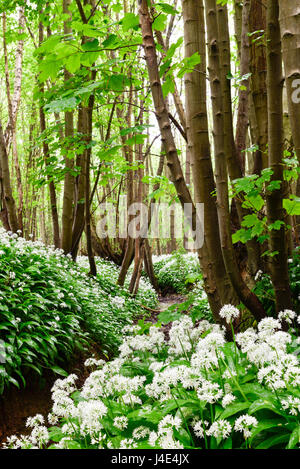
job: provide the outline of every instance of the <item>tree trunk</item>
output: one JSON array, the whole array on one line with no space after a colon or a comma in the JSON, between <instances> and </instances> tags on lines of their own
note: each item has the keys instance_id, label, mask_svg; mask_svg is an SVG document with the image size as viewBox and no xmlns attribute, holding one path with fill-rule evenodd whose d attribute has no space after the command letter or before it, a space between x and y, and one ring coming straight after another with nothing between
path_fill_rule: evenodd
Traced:
<instances>
[{"instance_id":1,"label":"tree trunk","mask_svg":"<svg viewBox=\"0 0 300 469\"><path fill-rule=\"evenodd\" d=\"M139 0L139 15L142 32L145 55L148 71L150 81L150 85L158 124L160 129L162 141L165 149L167 165L172 176L174 185L180 202L183 207L187 204L191 207L192 215L189 221L191 227L195 232L197 219L196 211L189 190L186 185L179 159L174 138L172 134L170 120L166 104L163 95L157 60L156 50L148 7L147 0ZM203 274L205 288L211 308L214 314L217 315L221 306L221 302L219 296L215 283L215 279L209 266L209 260L207 256L207 250L206 241L204 241L203 248L198 251L200 261Z\"/></svg>"},{"instance_id":2,"label":"tree trunk","mask_svg":"<svg viewBox=\"0 0 300 469\"><path fill-rule=\"evenodd\" d=\"M9 225L10 230L15 233L19 228L15 201L12 192L10 174L8 157L6 149L6 145L3 130L1 120L0 122L0 156L2 175L3 198L7 212L7 218Z\"/></svg>"},{"instance_id":3,"label":"tree trunk","mask_svg":"<svg viewBox=\"0 0 300 469\"><path fill-rule=\"evenodd\" d=\"M16 171L16 177L18 193L18 220L19 228L23 233L23 192L21 172L18 154L16 130L18 110L19 110L21 95L22 73L22 68L24 44L24 40L20 39L17 44L15 56L14 87L14 92L12 97L11 92L9 72L7 47L6 40L6 16L3 12L3 44L4 54L5 70L6 90L8 106L8 123L5 134L6 153L9 155L11 144L12 144L14 167ZM19 7L19 34L23 34L25 24L24 7Z\"/></svg>"},{"instance_id":4,"label":"tree trunk","mask_svg":"<svg viewBox=\"0 0 300 469\"><path fill-rule=\"evenodd\" d=\"M73 259L76 259L78 251L79 243L84 229L85 223L85 196L86 174L86 149L84 148L81 154L77 156L76 166L80 169L80 174L76 177L75 200L75 209L73 225L72 232L72 247L71 252ZM87 120L86 114L87 110L80 105L78 112L78 117L77 128L78 134L80 134L85 146L84 137L85 139L85 123Z\"/></svg>"},{"instance_id":5,"label":"tree trunk","mask_svg":"<svg viewBox=\"0 0 300 469\"><path fill-rule=\"evenodd\" d=\"M284 220L285 221L284 211L282 203L285 193L284 188L286 184L283 179L283 171L284 167L282 163L283 151L283 115L282 94L283 86L282 63L280 30L278 17L279 11L278 0L268 0L267 23L267 72L269 140L268 150L269 154L269 165L273 171L272 180L277 181L281 181L281 187L268 193L267 199L268 217L268 222L270 225L280 220L283 223L280 229L274 229L270 231L270 248L273 253L278 252L272 258L270 262L270 270L276 298L276 310L279 312L285 309L292 309L291 293L289 280L287 247Z\"/></svg>"},{"instance_id":6,"label":"tree trunk","mask_svg":"<svg viewBox=\"0 0 300 469\"><path fill-rule=\"evenodd\" d=\"M226 157L224 153L224 123L221 80L220 54L219 45L217 15L216 0L205 0L206 20L207 27L209 75L210 79L213 115L214 140L215 154L217 197L217 203L218 215L222 252L227 273L231 281L233 287L243 304L250 310L254 317L259 320L266 316L263 306L255 295L248 287L242 279L237 263L232 243L230 223L228 188L228 179L226 161Z\"/></svg>"},{"instance_id":7,"label":"tree trunk","mask_svg":"<svg viewBox=\"0 0 300 469\"><path fill-rule=\"evenodd\" d=\"M254 169L255 173L260 174L261 170L267 167L268 163L267 149L268 137L268 118L266 110L267 106L266 64L266 44L265 40L266 20L266 8L260 0L251 0L249 16L250 46L250 69L251 75L250 79L251 87L251 92L257 126L257 141L255 142L258 146L258 150L254 153Z\"/></svg>"},{"instance_id":8,"label":"tree trunk","mask_svg":"<svg viewBox=\"0 0 300 469\"><path fill-rule=\"evenodd\" d=\"M294 145L299 162L300 160L300 110L299 95L300 79L300 7L299 0L279 0L279 6L280 14L279 18L280 24L282 43L283 58L287 91L289 113Z\"/></svg>"},{"instance_id":9,"label":"tree trunk","mask_svg":"<svg viewBox=\"0 0 300 469\"><path fill-rule=\"evenodd\" d=\"M219 233L216 229L218 219L215 198L211 195L215 189L208 130L207 107L206 98L207 94L206 85L206 51L204 17L204 9L202 0L183 0L182 5L183 11L185 46L185 56L189 57L198 52L201 57L201 62L192 73L186 74L185 79L186 96L188 145L192 160L192 168L196 202L204 202L204 227L208 262L207 266L215 280L215 287L220 299L220 305L230 302L235 303L235 296L225 270L220 243Z\"/></svg>"},{"instance_id":10,"label":"tree trunk","mask_svg":"<svg viewBox=\"0 0 300 469\"><path fill-rule=\"evenodd\" d=\"M89 261L90 269L90 275L96 276L97 272L92 243L91 226L90 199L90 172L91 152L91 148L90 144L92 139L93 108L94 106L94 95L91 95L89 99L89 106L85 115L87 120L85 124L86 132L86 138L85 136L86 144L86 170L85 193L85 228L87 244L87 252ZM96 79L95 78L95 71L91 74L93 75L92 80Z\"/></svg>"},{"instance_id":11,"label":"tree trunk","mask_svg":"<svg viewBox=\"0 0 300 469\"><path fill-rule=\"evenodd\" d=\"M237 122L236 139L237 159L239 162L241 170L241 174L244 173L245 163L245 159L246 139L248 130L249 114L249 101L248 97L249 93L249 71L250 73L249 65L250 61L249 48L249 22L250 0L245 0L243 4L242 21L242 30L240 60L240 76L244 78L241 82L241 87L238 94L239 98Z\"/></svg>"},{"instance_id":12,"label":"tree trunk","mask_svg":"<svg viewBox=\"0 0 300 469\"><path fill-rule=\"evenodd\" d=\"M65 254L70 253L72 248L72 229L74 213L74 189L75 179L72 173L74 165L74 151L72 151L72 144L70 141L74 135L74 131L73 112L65 112L65 163L66 173L64 179L63 207L62 210L62 248ZM69 8L72 0L63 0L63 8L64 14L68 14L72 18ZM64 34L67 35L71 34L72 30L69 25L69 21L64 21ZM64 80L66 84L71 79L71 75L65 68L64 73Z\"/></svg>"},{"instance_id":13,"label":"tree trunk","mask_svg":"<svg viewBox=\"0 0 300 469\"><path fill-rule=\"evenodd\" d=\"M51 210L52 218L53 232L54 244L55 248L60 248L60 236L58 215L57 204L56 190L55 185L49 174L48 177L48 181L50 197ZM40 129L41 133L46 132L46 120L44 111L43 107L44 103L43 100L44 90L44 86L42 82L40 85L40 91L41 95L40 102L39 114L40 118ZM43 150L45 165L48 166L48 161L50 154L49 146L45 138L43 140ZM43 25L40 21L39 26L39 44L41 45L44 39L44 34Z\"/></svg>"}]
</instances>

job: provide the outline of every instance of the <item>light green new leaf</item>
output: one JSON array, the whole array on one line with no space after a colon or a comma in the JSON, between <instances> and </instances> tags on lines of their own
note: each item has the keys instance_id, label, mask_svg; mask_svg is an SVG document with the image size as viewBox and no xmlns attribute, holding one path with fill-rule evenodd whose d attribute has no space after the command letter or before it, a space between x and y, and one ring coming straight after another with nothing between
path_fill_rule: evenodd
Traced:
<instances>
[{"instance_id":1,"label":"light green new leaf","mask_svg":"<svg viewBox=\"0 0 300 469\"><path fill-rule=\"evenodd\" d=\"M166 26L167 19L167 15L161 14L153 21L152 28L155 30L160 31L164 31Z\"/></svg>"},{"instance_id":2,"label":"light green new leaf","mask_svg":"<svg viewBox=\"0 0 300 469\"><path fill-rule=\"evenodd\" d=\"M137 29L137 28L139 25L139 17L133 13L127 13L124 17L121 22L123 30L124 31L126 32L130 30L131 29Z\"/></svg>"},{"instance_id":3,"label":"light green new leaf","mask_svg":"<svg viewBox=\"0 0 300 469\"><path fill-rule=\"evenodd\" d=\"M293 196L293 200L287 199L283 199L283 206L289 215L294 216L300 215L300 197Z\"/></svg>"}]
</instances>

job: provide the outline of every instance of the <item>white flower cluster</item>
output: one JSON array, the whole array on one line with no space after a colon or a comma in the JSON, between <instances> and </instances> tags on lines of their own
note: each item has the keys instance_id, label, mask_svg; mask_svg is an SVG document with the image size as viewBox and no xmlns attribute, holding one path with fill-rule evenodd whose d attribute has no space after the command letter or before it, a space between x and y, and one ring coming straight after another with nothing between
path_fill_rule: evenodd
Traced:
<instances>
[{"instance_id":1,"label":"white flower cluster","mask_svg":"<svg viewBox=\"0 0 300 469\"><path fill-rule=\"evenodd\" d=\"M225 319L228 324L235 319L239 317L240 313L240 312L235 306L228 304L222 307L219 314L221 318Z\"/></svg>"},{"instance_id":2,"label":"white flower cluster","mask_svg":"<svg viewBox=\"0 0 300 469\"><path fill-rule=\"evenodd\" d=\"M252 429L258 425L258 422L256 418L247 414L246 414L237 418L235 422L234 429L234 430L238 432L242 432L245 439L251 437L252 433Z\"/></svg>"},{"instance_id":3,"label":"white flower cluster","mask_svg":"<svg viewBox=\"0 0 300 469\"><path fill-rule=\"evenodd\" d=\"M119 349L120 353L120 358L129 357L133 355L135 351L150 351L154 354L158 353L159 349L163 345L165 340L164 335L157 327L153 326L149 330L149 335L139 335L126 337L123 342Z\"/></svg>"},{"instance_id":4,"label":"white flower cluster","mask_svg":"<svg viewBox=\"0 0 300 469\"><path fill-rule=\"evenodd\" d=\"M266 317L259 323L257 330L251 329L237 335L236 340L240 350L232 343L226 343L224 328L201 320L195 327L189 317L183 316L182 320L174 322L169 332L170 340L166 342L164 334L156 327L150 327L148 335L140 335L138 326L128 327L120 351L120 356L109 362L99 361L92 357L86 364L99 367L86 380L80 391L74 394L77 375L71 375L65 379L57 380L52 390L53 408L48 420L51 425L60 425L62 437L58 443L52 444L53 448L67 448L70 441L84 442L89 448L132 448L151 447L167 449L184 448L181 438L195 438L191 444L207 445L208 439L213 437L219 442L232 437L232 441L239 438L246 446L260 424L253 412L240 414L251 406L243 392L243 385L239 383L239 377L242 372L242 383L248 370L255 383L251 392L261 385L260 389L272 396L275 389L279 410L292 418L300 414L300 397L290 394L294 388L296 394L300 384L300 369L298 357L288 351L291 344L291 334L281 331L281 320ZM27 420L27 424L32 430L31 435L19 438L11 436L5 447L23 448L48 446L51 439L41 414ZM240 410L232 414L230 406L239 408L238 403L242 403Z\"/></svg>"},{"instance_id":5,"label":"white flower cluster","mask_svg":"<svg viewBox=\"0 0 300 469\"><path fill-rule=\"evenodd\" d=\"M300 384L300 370L298 358L294 355L287 352L287 346L291 343L292 339L290 334L280 330L282 326L280 320L271 318L264 318L258 325L258 329L257 333L254 329L249 329L245 332L238 334L235 341L240 345L242 351L246 353L248 360L258 368L257 377L259 382L264 384L272 390L280 389L284 389L290 386L297 388ZM286 313L282 319L286 320L287 316ZM289 313L289 317L294 316Z\"/></svg>"}]
</instances>

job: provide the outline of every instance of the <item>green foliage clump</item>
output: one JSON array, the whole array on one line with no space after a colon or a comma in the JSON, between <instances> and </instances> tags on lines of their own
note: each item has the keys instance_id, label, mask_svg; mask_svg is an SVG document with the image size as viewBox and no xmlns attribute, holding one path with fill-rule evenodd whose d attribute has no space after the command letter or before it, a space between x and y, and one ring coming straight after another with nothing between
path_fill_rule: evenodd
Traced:
<instances>
[{"instance_id":1,"label":"green foliage clump","mask_svg":"<svg viewBox=\"0 0 300 469\"><path fill-rule=\"evenodd\" d=\"M196 254L192 253L184 253L179 251L169 255L153 256L153 263L154 271L158 281L158 286L163 293L169 292L182 293L187 293L190 289L190 285L199 279L201 274L200 269L199 261Z\"/></svg>"},{"instance_id":2,"label":"green foliage clump","mask_svg":"<svg viewBox=\"0 0 300 469\"><path fill-rule=\"evenodd\" d=\"M104 275L99 275L96 279L89 277L86 271L59 250L48 248L39 242L28 242L16 235L9 235L3 229L0 234L0 394L9 383L19 386L21 381L25 385L28 371L32 370L41 375L46 368L63 375L66 373L61 367L72 355L76 349L82 349L87 346L88 342L95 341L101 346L104 352L114 352L118 346L123 327L130 322L135 315L141 314L141 302L132 298L126 291L115 286L109 272ZM152 302L156 301L156 296L152 294Z\"/></svg>"},{"instance_id":3,"label":"green foliage clump","mask_svg":"<svg viewBox=\"0 0 300 469\"><path fill-rule=\"evenodd\" d=\"M266 311L269 316L274 316L276 311L275 304L275 298L274 289L269 275L259 271L256 277L257 281L255 286L254 291L259 298L263 305ZM300 312L300 250L298 247L294 252L292 258L289 259L289 268L290 284L292 293L292 297L295 308L297 312Z\"/></svg>"},{"instance_id":4,"label":"green foliage clump","mask_svg":"<svg viewBox=\"0 0 300 469\"><path fill-rule=\"evenodd\" d=\"M131 299L132 307L140 308L140 303L154 309L157 304L157 295L154 289L148 279L143 276L140 280L139 289L134 299L127 293L130 281L130 269L125 281L124 286L124 290L116 286L120 270L120 267L111 261L96 256L95 260L97 267L98 274L97 276L97 280L107 291L122 291L122 295L125 295L128 299ZM78 258L78 262L87 272L89 269L88 259L85 257Z\"/></svg>"}]
</instances>

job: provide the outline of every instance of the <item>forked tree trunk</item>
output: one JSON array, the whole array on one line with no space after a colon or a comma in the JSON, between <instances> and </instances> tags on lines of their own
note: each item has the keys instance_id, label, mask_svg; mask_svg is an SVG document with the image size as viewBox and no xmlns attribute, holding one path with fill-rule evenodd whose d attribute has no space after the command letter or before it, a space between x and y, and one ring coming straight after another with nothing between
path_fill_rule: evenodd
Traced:
<instances>
[{"instance_id":1,"label":"forked tree trunk","mask_svg":"<svg viewBox=\"0 0 300 469\"><path fill-rule=\"evenodd\" d=\"M209 261L208 266L215 280L215 286L220 297L221 305L228 302L235 303L236 298L226 273L221 250L219 232L216 228L218 220L215 198L211 195L215 188L211 157L208 128L207 107L206 98L207 94L206 83L206 51L205 36L204 9L202 0L182 0L184 27L185 49L185 56L189 57L198 52L201 57L201 63L197 65L192 73L186 74L185 79L188 145L192 160L192 168L196 202L204 202L204 229Z\"/></svg>"},{"instance_id":2,"label":"forked tree trunk","mask_svg":"<svg viewBox=\"0 0 300 469\"><path fill-rule=\"evenodd\" d=\"M223 257L227 273L231 281L233 287L241 301L251 312L256 319L259 320L266 316L263 306L257 297L248 287L242 278L238 267L232 243L230 224L228 187L228 179L226 161L226 157L224 153L224 122L222 96L221 75L218 30L216 0L205 0L208 47L208 58L213 114L213 129L215 154L217 197L217 203L220 237Z\"/></svg>"},{"instance_id":3,"label":"forked tree trunk","mask_svg":"<svg viewBox=\"0 0 300 469\"><path fill-rule=\"evenodd\" d=\"M232 118L232 105L230 91L230 82L226 78L227 73L226 68L230 67L230 46L228 26L228 16L225 7L221 5L218 6L218 21L221 47L223 100L224 112L225 152L227 159L228 171L231 181L235 179L240 178L245 174L245 163L247 143L248 129L250 118L250 110L249 77L245 78L249 73L249 17L250 1L245 1L241 11L241 18L240 63L240 76L245 77L241 84L243 88L239 90L238 96L239 100L238 107L235 142L232 142L233 127ZM246 243L247 253L247 262L250 275L254 278L261 265L260 254L260 245L254 240L250 240ZM248 213L247 209L243 208L240 200L237 197L234 201L237 211L240 225L242 220ZM230 151L230 143L234 148ZM230 112L231 114L231 123L230 120ZM226 90L224 93L224 85Z\"/></svg>"}]
</instances>

